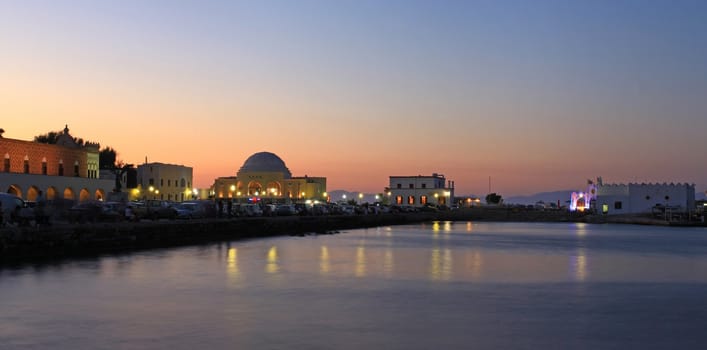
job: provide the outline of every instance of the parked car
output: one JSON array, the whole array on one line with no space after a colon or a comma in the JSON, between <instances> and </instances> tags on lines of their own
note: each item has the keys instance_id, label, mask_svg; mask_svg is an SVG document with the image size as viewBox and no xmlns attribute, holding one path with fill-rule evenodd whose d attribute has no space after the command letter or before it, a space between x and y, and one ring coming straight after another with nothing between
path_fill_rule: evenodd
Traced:
<instances>
[{"instance_id":1,"label":"parked car","mask_svg":"<svg viewBox=\"0 0 707 350\"><path fill-rule=\"evenodd\" d=\"M1 205L0 216L0 223L3 223L17 220L20 212L22 208L26 207L24 200L19 197L9 193L0 193L0 201Z\"/></svg>"},{"instance_id":2,"label":"parked car","mask_svg":"<svg viewBox=\"0 0 707 350\"><path fill-rule=\"evenodd\" d=\"M289 216L296 215L297 211L294 205L290 204L282 204L277 206L276 210L276 214L279 216Z\"/></svg>"},{"instance_id":3,"label":"parked car","mask_svg":"<svg viewBox=\"0 0 707 350\"><path fill-rule=\"evenodd\" d=\"M344 215L354 215L355 213L355 209L353 205L339 205L339 209L341 214Z\"/></svg>"},{"instance_id":4,"label":"parked car","mask_svg":"<svg viewBox=\"0 0 707 350\"><path fill-rule=\"evenodd\" d=\"M68 212L68 221L72 223L76 223L95 222L99 220L103 211L103 205L99 202L90 201L86 201L75 205L70 208Z\"/></svg>"},{"instance_id":5,"label":"parked car","mask_svg":"<svg viewBox=\"0 0 707 350\"><path fill-rule=\"evenodd\" d=\"M115 221L119 221L124 218L125 210L125 204L120 202L115 202L112 201L108 202L103 202L101 203L103 207L103 211L101 215L101 220Z\"/></svg>"},{"instance_id":6,"label":"parked car","mask_svg":"<svg viewBox=\"0 0 707 350\"><path fill-rule=\"evenodd\" d=\"M246 216L250 217L255 216L262 216L263 212L260 206L253 204L244 204L240 206L240 211L241 209L242 216Z\"/></svg>"},{"instance_id":7,"label":"parked car","mask_svg":"<svg viewBox=\"0 0 707 350\"><path fill-rule=\"evenodd\" d=\"M184 203L177 204L174 208L177 214L176 219L186 219L205 218L206 214L205 208L201 204L193 202L182 202Z\"/></svg>"},{"instance_id":8,"label":"parked car","mask_svg":"<svg viewBox=\"0 0 707 350\"><path fill-rule=\"evenodd\" d=\"M144 202L132 202L134 214L140 219L144 219L143 218L155 220L162 219L176 219L177 215L176 209L172 207L169 202L161 200L148 200Z\"/></svg>"}]
</instances>

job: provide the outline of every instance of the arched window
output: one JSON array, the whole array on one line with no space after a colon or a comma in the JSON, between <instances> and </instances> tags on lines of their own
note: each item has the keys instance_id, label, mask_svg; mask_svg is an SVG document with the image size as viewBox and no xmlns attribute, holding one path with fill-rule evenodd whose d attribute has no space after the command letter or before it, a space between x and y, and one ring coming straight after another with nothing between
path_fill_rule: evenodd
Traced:
<instances>
[{"instance_id":1,"label":"arched window","mask_svg":"<svg viewBox=\"0 0 707 350\"><path fill-rule=\"evenodd\" d=\"M183 187L187 186L186 185L186 182L184 178L182 178L180 182L180 186Z\"/></svg>"},{"instance_id":2,"label":"arched window","mask_svg":"<svg viewBox=\"0 0 707 350\"><path fill-rule=\"evenodd\" d=\"M10 156L7 152L4 157L4 165L3 167L5 172L10 172Z\"/></svg>"},{"instance_id":3,"label":"arched window","mask_svg":"<svg viewBox=\"0 0 707 350\"><path fill-rule=\"evenodd\" d=\"M29 162L29 159L27 155L24 158L23 171L26 175L27 174L30 172Z\"/></svg>"},{"instance_id":4,"label":"arched window","mask_svg":"<svg viewBox=\"0 0 707 350\"><path fill-rule=\"evenodd\" d=\"M63 176L64 174L64 169L63 160L60 159L59 161L58 168L58 174L59 176Z\"/></svg>"},{"instance_id":5,"label":"arched window","mask_svg":"<svg viewBox=\"0 0 707 350\"><path fill-rule=\"evenodd\" d=\"M42 160L42 175L47 175L47 161L45 156Z\"/></svg>"},{"instance_id":6,"label":"arched window","mask_svg":"<svg viewBox=\"0 0 707 350\"><path fill-rule=\"evenodd\" d=\"M74 175L75 177L79 177L79 165L78 161L75 161L74 166Z\"/></svg>"}]
</instances>

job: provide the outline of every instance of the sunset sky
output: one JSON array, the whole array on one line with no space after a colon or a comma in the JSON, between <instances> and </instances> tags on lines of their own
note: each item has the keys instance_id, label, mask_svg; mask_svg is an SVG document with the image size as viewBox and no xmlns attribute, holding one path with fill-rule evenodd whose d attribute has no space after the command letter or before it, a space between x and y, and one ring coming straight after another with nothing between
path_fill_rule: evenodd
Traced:
<instances>
[{"instance_id":1,"label":"sunset sky","mask_svg":"<svg viewBox=\"0 0 707 350\"><path fill-rule=\"evenodd\" d=\"M136 164L144 160L193 166L195 186L208 188L216 177L234 175L248 156L259 151L273 152L281 156L295 176L326 176L329 190L381 192L390 175L444 174L456 183L456 194L486 194L490 176L492 191L506 196L567 189L584 189L587 179L602 176L605 182L694 182L698 193L707 188L707 1L526 1L365 1L359 0L301 1L64 1L0 0L0 124L6 138L30 140L36 135L61 129L68 124L72 134L117 149L119 159Z\"/></svg>"}]
</instances>

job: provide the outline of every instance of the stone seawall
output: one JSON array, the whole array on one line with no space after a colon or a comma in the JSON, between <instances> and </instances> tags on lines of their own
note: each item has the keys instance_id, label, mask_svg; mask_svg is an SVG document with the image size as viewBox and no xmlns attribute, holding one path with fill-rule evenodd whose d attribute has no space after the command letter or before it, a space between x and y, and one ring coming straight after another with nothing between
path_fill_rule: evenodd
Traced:
<instances>
[{"instance_id":1,"label":"stone seawall","mask_svg":"<svg viewBox=\"0 0 707 350\"><path fill-rule=\"evenodd\" d=\"M57 223L50 226L34 227L7 227L0 229L0 264L16 261L59 258L140 249L175 246L213 242L288 235L329 234L339 230L405 224L435 220L436 216L428 213L351 216L304 216L192 220L188 221L171 221L165 220L155 221L75 224Z\"/></svg>"},{"instance_id":2,"label":"stone seawall","mask_svg":"<svg viewBox=\"0 0 707 350\"><path fill-rule=\"evenodd\" d=\"M494 208L468 208L450 211L350 216L299 216L192 220L184 221L155 221L73 224L57 222L50 226L30 227L10 227L0 228L0 263L92 255L113 252L214 242L288 235L329 234L340 230L424 222L437 220L452 221L556 222L592 222L591 216L561 211L520 210L513 208L498 207Z\"/></svg>"}]
</instances>

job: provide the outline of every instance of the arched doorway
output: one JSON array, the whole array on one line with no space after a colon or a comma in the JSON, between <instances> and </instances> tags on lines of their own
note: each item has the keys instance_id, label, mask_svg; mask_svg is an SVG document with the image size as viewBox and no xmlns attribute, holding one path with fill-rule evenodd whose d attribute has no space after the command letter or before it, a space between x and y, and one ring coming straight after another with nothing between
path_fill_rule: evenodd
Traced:
<instances>
[{"instance_id":1,"label":"arched doorway","mask_svg":"<svg viewBox=\"0 0 707 350\"><path fill-rule=\"evenodd\" d=\"M267 184L267 192L268 196L272 197L276 197L281 195L281 187L280 183L274 181Z\"/></svg>"},{"instance_id":2,"label":"arched doorway","mask_svg":"<svg viewBox=\"0 0 707 350\"><path fill-rule=\"evenodd\" d=\"M260 195L262 194L262 186L259 182L255 181L251 181L248 185L248 195L257 195L255 194Z\"/></svg>"},{"instance_id":3,"label":"arched doorway","mask_svg":"<svg viewBox=\"0 0 707 350\"><path fill-rule=\"evenodd\" d=\"M53 187L48 187L46 191L46 199L49 200L54 200L56 197L56 189Z\"/></svg>"},{"instance_id":4,"label":"arched doorway","mask_svg":"<svg viewBox=\"0 0 707 350\"><path fill-rule=\"evenodd\" d=\"M21 188L17 185L10 185L7 191L7 193L16 195L17 196L21 198L22 198L22 192Z\"/></svg>"},{"instance_id":5,"label":"arched doorway","mask_svg":"<svg viewBox=\"0 0 707 350\"><path fill-rule=\"evenodd\" d=\"M74 192L72 188L68 187L64 190L63 194L63 198L69 200L75 200Z\"/></svg>"},{"instance_id":6,"label":"arched doorway","mask_svg":"<svg viewBox=\"0 0 707 350\"><path fill-rule=\"evenodd\" d=\"M97 189L94 195L96 200L101 201L102 201L105 199L105 195L104 190L100 189Z\"/></svg>"},{"instance_id":7,"label":"arched doorway","mask_svg":"<svg viewBox=\"0 0 707 350\"><path fill-rule=\"evenodd\" d=\"M27 198L25 198L29 201L36 201L37 196L38 198L38 193L39 191L37 187L33 186L31 186L27 191Z\"/></svg>"},{"instance_id":8,"label":"arched doorway","mask_svg":"<svg viewBox=\"0 0 707 350\"><path fill-rule=\"evenodd\" d=\"M576 206L577 210L584 211L586 207L586 197L582 197L576 200Z\"/></svg>"},{"instance_id":9,"label":"arched doorway","mask_svg":"<svg viewBox=\"0 0 707 350\"><path fill-rule=\"evenodd\" d=\"M79 198L79 202L83 202L90 199L90 195L89 191L85 188L84 188L80 191Z\"/></svg>"}]
</instances>

